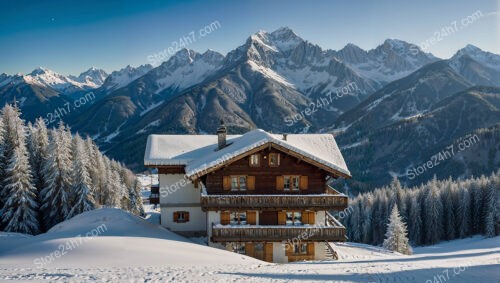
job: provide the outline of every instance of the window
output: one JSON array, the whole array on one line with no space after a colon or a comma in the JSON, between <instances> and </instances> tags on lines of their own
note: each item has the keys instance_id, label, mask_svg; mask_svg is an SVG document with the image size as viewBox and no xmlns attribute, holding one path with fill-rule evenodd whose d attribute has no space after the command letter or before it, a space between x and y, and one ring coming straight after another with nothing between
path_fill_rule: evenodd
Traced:
<instances>
[{"instance_id":1,"label":"window","mask_svg":"<svg viewBox=\"0 0 500 283\"><path fill-rule=\"evenodd\" d=\"M189 212L185 211L177 211L173 213L173 218L174 222L179 223L184 223L189 221Z\"/></svg>"},{"instance_id":2,"label":"window","mask_svg":"<svg viewBox=\"0 0 500 283\"><path fill-rule=\"evenodd\" d=\"M302 213L299 211L289 211L287 212L286 213L286 224L287 226L291 226L296 225L294 226L301 225L302 225Z\"/></svg>"},{"instance_id":3,"label":"window","mask_svg":"<svg viewBox=\"0 0 500 283\"><path fill-rule=\"evenodd\" d=\"M255 244L254 248L255 252L263 252L264 250L264 244L262 243L255 243Z\"/></svg>"},{"instance_id":4,"label":"window","mask_svg":"<svg viewBox=\"0 0 500 283\"><path fill-rule=\"evenodd\" d=\"M260 154L253 154L251 155L250 156L250 166L253 167L259 167L260 165Z\"/></svg>"},{"instance_id":5,"label":"window","mask_svg":"<svg viewBox=\"0 0 500 283\"><path fill-rule=\"evenodd\" d=\"M307 254L307 244L299 243L301 244L294 244L293 247L293 253L296 254L300 254L302 255Z\"/></svg>"},{"instance_id":6,"label":"window","mask_svg":"<svg viewBox=\"0 0 500 283\"><path fill-rule=\"evenodd\" d=\"M243 243L231 243L231 248L233 252L240 254L245 254L245 244Z\"/></svg>"},{"instance_id":7,"label":"window","mask_svg":"<svg viewBox=\"0 0 500 283\"><path fill-rule=\"evenodd\" d=\"M289 191L290 189L290 176L284 176L284 187L283 185L284 190Z\"/></svg>"},{"instance_id":8,"label":"window","mask_svg":"<svg viewBox=\"0 0 500 283\"><path fill-rule=\"evenodd\" d=\"M231 190L234 191L245 191L247 188L247 177L245 176L231 176Z\"/></svg>"},{"instance_id":9,"label":"window","mask_svg":"<svg viewBox=\"0 0 500 283\"><path fill-rule=\"evenodd\" d=\"M283 179L283 189L286 191L299 191L300 181L300 176L284 176Z\"/></svg>"},{"instance_id":10,"label":"window","mask_svg":"<svg viewBox=\"0 0 500 283\"><path fill-rule=\"evenodd\" d=\"M292 176L292 185L291 187L293 191L297 191L299 190L300 176Z\"/></svg>"},{"instance_id":11,"label":"window","mask_svg":"<svg viewBox=\"0 0 500 283\"><path fill-rule=\"evenodd\" d=\"M270 153L269 156L269 166L274 167L275 167L279 166L280 161L280 157L279 153Z\"/></svg>"},{"instance_id":12,"label":"window","mask_svg":"<svg viewBox=\"0 0 500 283\"><path fill-rule=\"evenodd\" d=\"M295 226L302 225L302 213L299 211L290 211L286 212L286 225L289 226Z\"/></svg>"},{"instance_id":13,"label":"window","mask_svg":"<svg viewBox=\"0 0 500 283\"><path fill-rule=\"evenodd\" d=\"M246 211L241 212L237 212L231 212L230 217L230 225L246 225L247 223L247 218Z\"/></svg>"}]
</instances>

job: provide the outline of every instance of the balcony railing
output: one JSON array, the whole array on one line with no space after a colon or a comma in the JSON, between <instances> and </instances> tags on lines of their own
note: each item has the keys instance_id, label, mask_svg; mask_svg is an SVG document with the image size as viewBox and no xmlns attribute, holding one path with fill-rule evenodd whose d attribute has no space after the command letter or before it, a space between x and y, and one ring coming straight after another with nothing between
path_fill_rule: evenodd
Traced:
<instances>
[{"instance_id":1,"label":"balcony railing","mask_svg":"<svg viewBox=\"0 0 500 283\"><path fill-rule=\"evenodd\" d=\"M229 195L221 195L202 194L201 199L201 206L204 211L211 210L238 209L256 209L260 210L273 209L297 209L320 210L342 210L346 208L348 200L346 195L340 194L334 194L332 190L327 190L327 193L321 194L289 195L284 194L276 195L235 195L237 194Z\"/></svg>"},{"instance_id":2,"label":"balcony railing","mask_svg":"<svg viewBox=\"0 0 500 283\"><path fill-rule=\"evenodd\" d=\"M291 241L296 238L303 242L312 241L345 241L345 228L342 226L337 226L333 227L329 226L251 226L253 225L245 226L213 225L211 238L212 242L237 242L258 241L279 242L289 240Z\"/></svg>"}]
</instances>

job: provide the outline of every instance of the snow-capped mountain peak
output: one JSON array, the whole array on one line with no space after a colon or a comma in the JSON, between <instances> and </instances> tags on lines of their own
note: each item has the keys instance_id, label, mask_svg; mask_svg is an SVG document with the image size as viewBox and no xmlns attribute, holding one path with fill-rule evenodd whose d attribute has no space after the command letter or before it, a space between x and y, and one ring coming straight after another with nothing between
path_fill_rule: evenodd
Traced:
<instances>
[{"instance_id":1,"label":"snow-capped mountain peak","mask_svg":"<svg viewBox=\"0 0 500 283\"><path fill-rule=\"evenodd\" d=\"M92 88L96 88L101 86L104 82L108 75L105 71L92 66L92 67L88 69L89 70L82 72L78 77L72 76L70 76L70 78L76 81L86 85Z\"/></svg>"},{"instance_id":2,"label":"snow-capped mountain peak","mask_svg":"<svg viewBox=\"0 0 500 283\"><path fill-rule=\"evenodd\" d=\"M79 82L75 81L69 77L64 76L44 67L38 67L29 74L23 76L24 81L30 84L35 84L41 86L49 87L63 93L69 93L86 88L86 85Z\"/></svg>"},{"instance_id":3,"label":"snow-capped mountain peak","mask_svg":"<svg viewBox=\"0 0 500 283\"><path fill-rule=\"evenodd\" d=\"M102 87L107 90L114 90L123 87L127 85L134 80L144 75L152 69L153 69L153 65L147 64L146 65L142 65L136 68L129 65L117 71L113 71L106 79L103 84Z\"/></svg>"}]
</instances>

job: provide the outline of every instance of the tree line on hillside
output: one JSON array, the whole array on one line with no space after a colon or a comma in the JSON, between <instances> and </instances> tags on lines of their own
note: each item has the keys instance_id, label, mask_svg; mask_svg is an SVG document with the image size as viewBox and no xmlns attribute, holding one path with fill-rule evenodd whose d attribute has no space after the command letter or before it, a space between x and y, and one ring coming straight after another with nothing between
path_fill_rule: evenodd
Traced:
<instances>
[{"instance_id":1,"label":"tree line on hillside","mask_svg":"<svg viewBox=\"0 0 500 283\"><path fill-rule=\"evenodd\" d=\"M360 194L350 200L352 211L343 221L347 229L347 235L350 241L379 245L383 243L391 212L395 206L407 226L409 239L412 245L431 245L443 240L450 240L462 238L477 234L482 234L489 238L500 234L500 170L488 177L483 176L464 180L438 180L434 177L431 181L417 187L407 188L402 186L396 178L392 181L390 185L367 193Z\"/></svg>"},{"instance_id":2,"label":"tree line on hillside","mask_svg":"<svg viewBox=\"0 0 500 283\"><path fill-rule=\"evenodd\" d=\"M69 128L61 122L57 128L48 129L42 118L37 119L34 124L26 123L20 117L21 113L16 105L5 105L0 114L0 230L8 232L16 232L34 235L48 230L55 225L78 214L103 206L118 207L136 214L143 214L143 210L140 192L140 184L133 173L121 164L103 155L90 137L84 139L78 134L72 135Z\"/></svg>"}]
</instances>

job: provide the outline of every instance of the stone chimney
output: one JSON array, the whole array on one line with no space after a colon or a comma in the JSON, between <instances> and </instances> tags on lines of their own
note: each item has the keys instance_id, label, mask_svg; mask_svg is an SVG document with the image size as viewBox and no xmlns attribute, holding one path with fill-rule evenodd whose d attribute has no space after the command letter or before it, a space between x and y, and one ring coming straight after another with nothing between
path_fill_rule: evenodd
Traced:
<instances>
[{"instance_id":1,"label":"stone chimney","mask_svg":"<svg viewBox=\"0 0 500 283\"><path fill-rule=\"evenodd\" d=\"M217 129L218 143L218 151L226 146L226 139L227 129L225 125L223 120L220 121L220 125Z\"/></svg>"}]
</instances>

